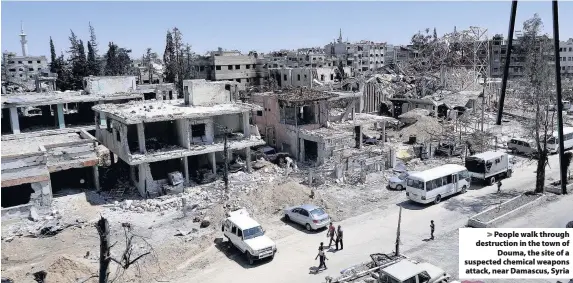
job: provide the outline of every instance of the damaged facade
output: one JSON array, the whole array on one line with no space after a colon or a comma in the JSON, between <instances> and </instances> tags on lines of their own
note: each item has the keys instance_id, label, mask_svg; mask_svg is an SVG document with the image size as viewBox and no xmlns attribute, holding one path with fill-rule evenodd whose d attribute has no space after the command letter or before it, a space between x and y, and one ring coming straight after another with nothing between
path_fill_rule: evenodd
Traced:
<instances>
[{"instance_id":1,"label":"damaged facade","mask_svg":"<svg viewBox=\"0 0 573 283\"><path fill-rule=\"evenodd\" d=\"M265 111L258 111L253 120L257 125L262 135L268 144L292 155L299 161L317 165L321 165L342 150L354 147L362 149L363 137L362 126L368 124L372 125L391 120L391 118L359 113L360 102L362 97L360 93L346 92L330 92L302 89L297 90L290 90L283 93L259 93L252 96L252 102L263 107ZM341 110L333 114L335 107Z\"/></svg>"},{"instance_id":2,"label":"damaged facade","mask_svg":"<svg viewBox=\"0 0 573 283\"><path fill-rule=\"evenodd\" d=\"M104 84L86 84L88 91L51 92L43 93L26 93L2 95L2 201L3 215L23 211L34 205L43 206L50 204L53 194L57 194L60 189L75 188L99 188L99 172L100 158L97 148L98 142L90 132L95 133L92 106L99 103L119 103L142 99L142 95L133 91L133 86L130 78L118 77L115 84L112 77L107 77ZM90 81L96 80L90 77Z\"/></svg>"},{"instance_id":3,"label":"damaged facade","mask_svg":"<svg viewBox=\"0 0 573 283\"><path fill-rule=\"evenodd\" d=\"M184 104L179 101L167 101L139 102L123 104L103 104L92 107L96 113L96 121L106 121L102 123L96 123L96 138L130 168L130 177L142 196L152 196L161 195L170 190L181 190L183 185L202 178L202 173L206 169L213 174L218 173L218 164L224 160L224 140L227 135L229 152L244 152L245 156L251 157L250 147L265 144L258 136L256 127L250 124L250 112L261 110L258 106L236 102L235 97L238 86L237 82L208 82L204 80L185 80L183 84L184 90ZM246 158L247 171L251 166L251 158Z\"/></svg>"},{"instance_id":4,"label":"damaged facade","mask_svg":"<svg viewBox=\"0 0 573 283\"><path fill-rule=\"evenodd\" d=\"M243 90L248 86L262 84L264 77L262 74L262 66L255 53L246 55L242 54L238 51L225 51L219 48L219 50L211 52L210 56L204 56L194 59L195 70L197 74L196 78L214 81L233 81L238 83L239 89Z\"/></svg>"},{"instance_id":5,"label":"damaged facade","mask_svg":"<svg viewBox=\"0 0 573 283\"><path fill-rule=\"evenodd\" d=\"M279 87L306 87L321 86L327 84L333 84L337 78L343 76L336 76L339 72L338 67L328 67L316 68L301 67L297 68L269 68L269 76L275 79ZM352 68L348 67L343 68L345 74L350 74Z\"/></svg>"}]
</instances>

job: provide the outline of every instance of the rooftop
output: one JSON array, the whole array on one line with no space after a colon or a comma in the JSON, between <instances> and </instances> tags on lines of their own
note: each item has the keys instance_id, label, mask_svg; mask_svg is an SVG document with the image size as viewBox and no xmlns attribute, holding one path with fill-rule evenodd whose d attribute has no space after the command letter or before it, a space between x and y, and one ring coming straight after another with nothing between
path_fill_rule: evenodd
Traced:
<instances>
[{"instance_id":1,"label":"rooftop","mask_svg":"<svg viewBox=\"0 0 573 283\"><path fill-rule=\"evenodd\" d=\"M50 92L42 93L32 92L13 94L6 94L1 96L2 108L49 105L67 103L92 102L110 100L142 98L142 95L138 93L118 93L102 95L94 94L85 95L83 91L70 91L62 92L59 91L55 92Z\"/></svg>"},{"instance_id":2,"label":"rooftop","mask_svg":"<svg viewBox=\"0 0 573 283\"><path fill-rule=\"evenodd\" d=\"M166 121L180 119L187 119L233 114L263 109L259 106L243 103L234 103L222 104L211 106L193 106L185 105L178 99L176 104L162 101L147 101L143 102L139 101L135 102L133 101L123 104L102 104L91 107L95 111L101 112L125 124L137 124L143 122L149 122Z\"/></svg>"},{"instance_id":3,"label":"rooftop","mask_svg":"<svg viewBox=\"0 0 573 283\"><path fill-rule=\"evenodd\" d=\"M25 137L16 139L6 140L2 140L1 153L2 156L19 154L22 153L28 153L39 152L40 145L44 146L54 144L73 142L82 140L80 134L76 133L67 133L65 134L58 134L41 136L29 137Z\"/></svg>"},{"instance_id":4,"label":"rooftop","mask_svg":"<svg viewBox=\"0 0 573 283\"><path fill-rule=\"evenodd\" d=\"M421 267L414 263L410 261L406 260L402 260L383 269L383 272L390 275L401 282L403 282L424 271Z\"/></svg>"},{"instance_id":5,"label":"rooftop","mask_svg":"<svg viewBox=\"0 0 573 283\"><path fill-rule=\"evenodd\" d=\"M243 230L255 227L260 226L260 224L249 216L247 215L235 215L228 218L228 220L235 224L239 229Z\"/></svg>"}]
</instances>

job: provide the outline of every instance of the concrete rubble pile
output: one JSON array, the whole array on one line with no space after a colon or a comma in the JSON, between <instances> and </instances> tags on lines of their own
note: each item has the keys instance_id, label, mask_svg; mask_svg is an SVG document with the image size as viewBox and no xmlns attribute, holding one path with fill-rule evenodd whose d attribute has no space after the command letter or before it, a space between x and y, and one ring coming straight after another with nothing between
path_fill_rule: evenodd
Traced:
<instances>
[{"instance_id":1,"label":"concrete rubble pile","mask_svg":"<svg viewBox=\"0 0 573 283\"><path fill-rule=\"evenodd\" d=\"M36 238L50 237L55 235L70 227L82 228L88 223L84 220L78 219L72 220L63 218L61 213L56 210L40 215L35 209L31 209L29 218L26 220L10 226L6 234L3 233L2 239L8 242L12 241L15 237L38 237Z\"/></svg>"}]
</instances>

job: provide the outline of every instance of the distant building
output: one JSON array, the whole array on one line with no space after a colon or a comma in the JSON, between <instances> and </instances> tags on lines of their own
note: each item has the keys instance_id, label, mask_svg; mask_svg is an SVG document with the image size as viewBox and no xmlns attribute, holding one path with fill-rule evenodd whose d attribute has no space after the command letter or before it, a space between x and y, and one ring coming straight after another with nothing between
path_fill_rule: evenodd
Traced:
<instances>
[{"instance_id":1,"label":"distant building","mask_svg":"<svg viewBox=\"0 0 573 283\"><path fill-rule=\"evenodd\" d=\"M275 79L279 87L310 87L325 84L333 83L337 77L338 67L332 67L311 68L307 67L299 67L297 68L269 68L269 76ZM351 67L344 67L343 70L348 75L351 71Z\"/></svg>"},{"instance_id":2,"label":"distant building","mask_svg":"<svg viewBox=\"0 0 573 283\"><path fill-rule=\"evenodd\" d=\"M211 52L209 56L200 56L194 59L195 70L197 74L196 78L214 81L233 81L239 83L239 88L242 89L249 85L258 85L262 83L262 77L260 67L260 62L256 53L247 55L243 55L238 51L225 51L220 48L216 51Z\"/></svg>"},{"instance_id":3,"label":"distant building","mask_svg":"<svg viewBox=\"0 0 573 283\"><path fill-rule=\"evenodd\" d=\"M3 79L29 91L36 89L36 77L49 77L49 65L46 56L30 56L27 51L28 49L26 35L22 27L20 36L21 38L22 56L12 52L4 52L3 57L3 66L2 70L4 73Z\"/></svg>"},{"instance_id":4,"label":"distant building","mask_svg":"<svg viewBox=\"0 0 573 283\"><path fill-rule=\"evenodd\" d=\"M362 41L355 43L346 42L342 40L342 33L340 32L338 40L327 45L324 48L327 55L335 57L337 62L341 62L343 66L348 66L353 68L357 71L372 71L384 66L386 43L377 43L370 41Z\"/></svg>"},{"instance_id":5,"label":"distant building","mask_svg":"<svg viewBox=\"0 0 573 283\"><path fill-rule=\"evenodd\" d=\"M561 62L560 60L561 69L561 73L565 76L569 77L573 77L573 38L571 38L567 41L564 41L560 42L560 49L559 47Z\"/></svg>"}]
</instances>

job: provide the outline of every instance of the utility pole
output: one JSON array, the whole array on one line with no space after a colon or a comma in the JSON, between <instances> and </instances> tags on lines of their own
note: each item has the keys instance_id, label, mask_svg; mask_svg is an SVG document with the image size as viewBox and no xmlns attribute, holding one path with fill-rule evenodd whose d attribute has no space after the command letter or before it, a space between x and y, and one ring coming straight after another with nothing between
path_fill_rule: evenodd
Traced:
<instances>
[{"instance_id":1,"label":"utility pole","mask_svg":"<svg viewBox=\"0 0 573 283\"><path fill-rule=\"evenodd\" d=\"M228 170L228 166L229 162L228 157L228 136L227 131L225 131L224 138L224 174L223 179L224 177L225 191L228 198L229 196L229 189Z\"/></svg>"},{"instance_id":2,"label":"utility pole","mask_svg":"<svg viewBox=\"0 0 573 283\"><path fill-rule=\"evenodd\" d=\"M502 82L502 87L500 96L498 104L498 112L496 124L501 125L506 92L507 84L509 73L510 61L513 43L513 37L515 25L515 21L517 6L517 0L513 0L511 8L509 28L508 35L508 41L504 67Z\"/></svg>"},{"instance_id":3,"label":"utility pole","mask_svg":"<svg viewBox=\"0 0 573 283\"><path fill-rule=\"evenodd\" d=\"M557 0L552 0L553 23L554 43L556 79L557 105L557 111L558 121L557 125L558 131L559 155L561 179L561 188L563 194L567 194L567 177L566 166L564 166L565 158L564 152L563 129L563 106L562 97L561 74L561 70L559 48L559 33L558 10L558 4Z\"/></svg>"},{"instance_id":4,"label":"utility pole","mask_svg":"<svg viewBox=\"0 0 573 283\"><path fill-rule=\"evenodd\" d=\"M397 229L397 233L395 247L395 256L399 256L400 254L399 248L400 242L400 235L401 217L402 207L400 207L399 214L398 224Z\"/></svg>"}]
</instances>

